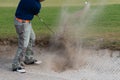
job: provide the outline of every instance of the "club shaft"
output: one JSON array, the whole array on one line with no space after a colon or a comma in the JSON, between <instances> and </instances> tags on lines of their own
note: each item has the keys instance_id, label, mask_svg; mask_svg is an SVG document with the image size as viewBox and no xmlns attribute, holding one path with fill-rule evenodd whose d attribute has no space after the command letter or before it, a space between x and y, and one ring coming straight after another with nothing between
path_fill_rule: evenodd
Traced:
<instances>
[{"instance_id":1,"label":"club shaft","mask_svg":"<svg viewBox=\"0 0 120 80\"><path fill-rule=\"evenodd\" d=\"M51 31L54 35L54 31L50 28L49 28L48 24L47 24L42 20L44 19L41 19L39 15L37 15L39 19L39 21L43 23L49 31Z\"/></svg>"}]
</instances>

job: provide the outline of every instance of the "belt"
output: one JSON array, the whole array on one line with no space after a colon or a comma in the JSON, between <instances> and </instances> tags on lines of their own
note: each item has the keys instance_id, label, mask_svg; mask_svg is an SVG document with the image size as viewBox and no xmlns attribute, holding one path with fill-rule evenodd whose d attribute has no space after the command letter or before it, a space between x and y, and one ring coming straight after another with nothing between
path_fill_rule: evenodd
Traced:
<instances>
[{"instance_id":1,"label":"belt","mask_svg":"<svg viewBox=\"0 0 120 80\"><path fill-rule=\"evenodd\" d=\"M23 20L19 18L16 18L16 20L22 23L27 23L31 21L29 20Z\"/></svg>"}]
</instances>

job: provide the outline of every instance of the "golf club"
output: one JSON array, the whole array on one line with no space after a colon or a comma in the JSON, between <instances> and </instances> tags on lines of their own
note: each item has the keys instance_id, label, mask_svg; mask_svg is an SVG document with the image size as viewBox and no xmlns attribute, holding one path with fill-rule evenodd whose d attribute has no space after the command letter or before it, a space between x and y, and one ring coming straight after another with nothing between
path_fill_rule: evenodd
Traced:
<instances>
[{"instance_id":1,"label":"golf club","mask_svg":"<svg viewBox=\"0 0 120 80\"><path fill-rule=\"evenodd\" d=\"M48 26L49 25L45 23L42 18L38 15L37 15L40 22L41 22L45 25L48 30L54 34L55 32Z\"/></svg>"}]
</instances>

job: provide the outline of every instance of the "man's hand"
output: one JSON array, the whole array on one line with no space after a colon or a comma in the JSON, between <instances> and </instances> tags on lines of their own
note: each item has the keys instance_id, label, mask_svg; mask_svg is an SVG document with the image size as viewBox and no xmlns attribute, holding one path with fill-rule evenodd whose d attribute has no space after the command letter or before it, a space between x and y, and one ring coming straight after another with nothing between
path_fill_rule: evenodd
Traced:
<instances>
[{"instance_id":1,"label":"man's hand","mask_svg":"<svg viewBox=\"0 0 120 80\"><path fill-rule=\"evenodd\" d=\"M41 2L46 1L44 0L38 0Z\"/></svg>"}]
</instances>

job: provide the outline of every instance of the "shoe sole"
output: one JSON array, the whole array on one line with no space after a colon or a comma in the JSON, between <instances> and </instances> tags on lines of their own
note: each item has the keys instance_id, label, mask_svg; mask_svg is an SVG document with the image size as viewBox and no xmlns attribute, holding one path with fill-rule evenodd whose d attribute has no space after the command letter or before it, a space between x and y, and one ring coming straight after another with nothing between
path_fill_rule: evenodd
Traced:
<instances>
[{"instance_id":1,"label":"shoe sole","mask_svg":"<svg viewBox=\"0 0 120 80\"><path fill-rule=\"evenodd\" d=\"M25 73L26 73L26 70L22 69L24 70L13 69L12 71L14 72Z\"/></svg>"}]
</instances>

